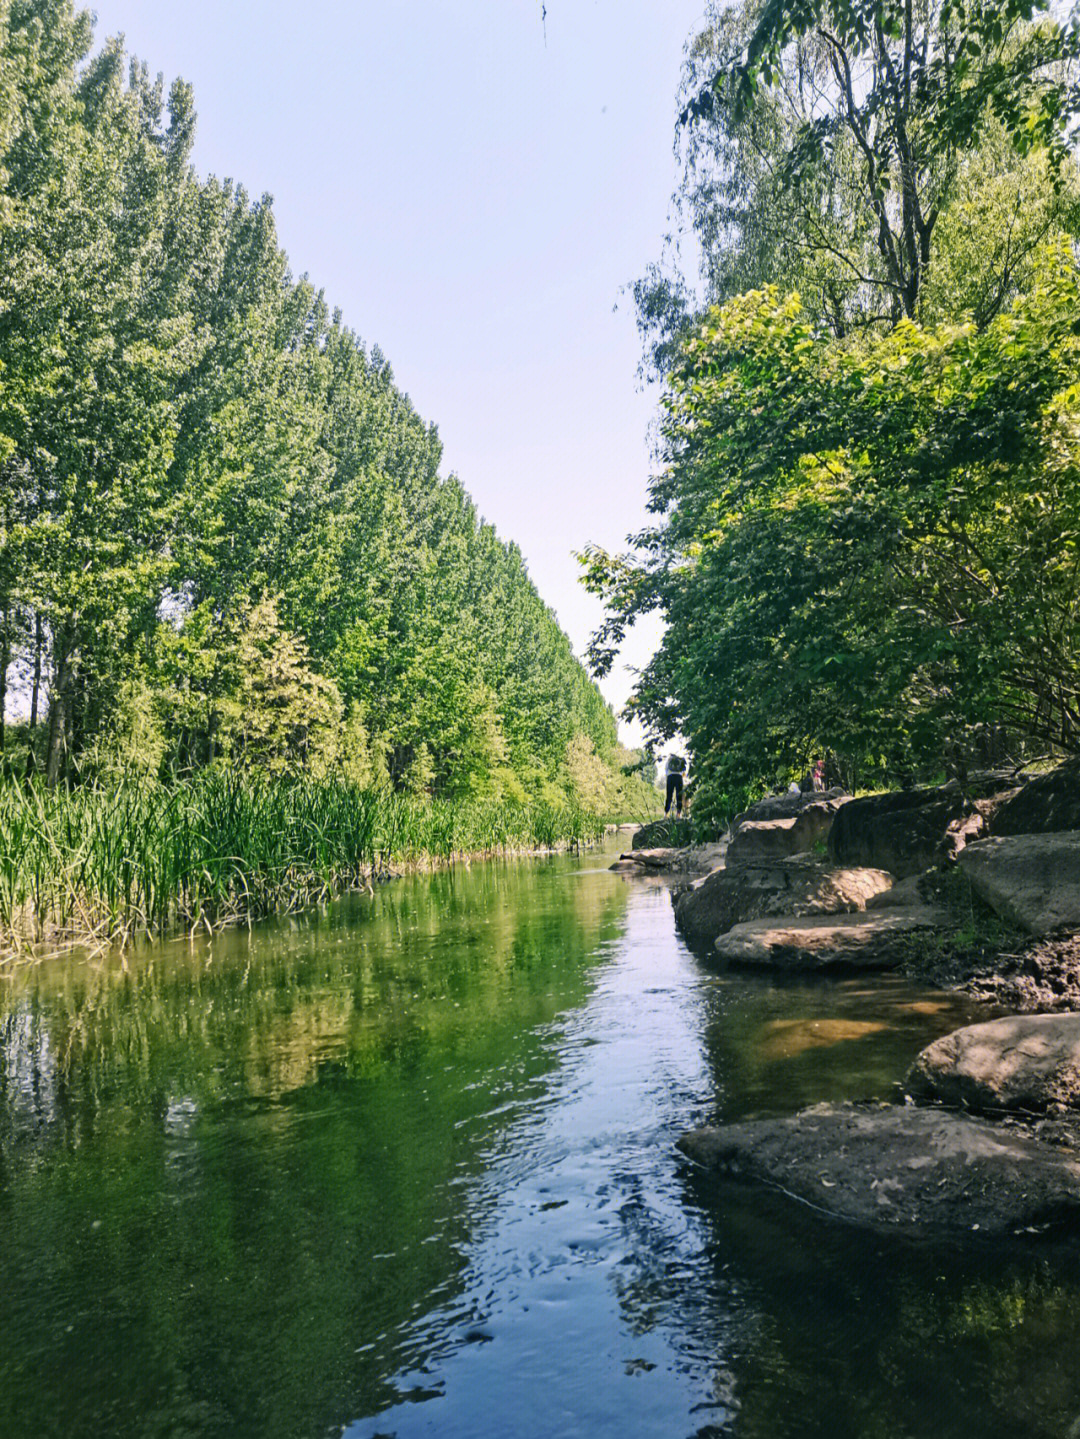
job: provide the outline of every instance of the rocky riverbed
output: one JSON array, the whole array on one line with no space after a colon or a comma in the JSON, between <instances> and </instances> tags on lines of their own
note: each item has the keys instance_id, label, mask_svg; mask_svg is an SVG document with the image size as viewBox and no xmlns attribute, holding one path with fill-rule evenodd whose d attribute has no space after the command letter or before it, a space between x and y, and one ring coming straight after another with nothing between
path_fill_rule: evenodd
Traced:
<instances>
[{"instance_id":1,"label":"rocky riverbed","mask_svg":"<svg viewBox=\"0 0 1080 1439\"><path fill-rule=\"evenodd\" d=\"M945 1035L920 1054L905 1081L905 1103L821 1106L785 1118L696 1130L679 1145L694 1162L719 1178L767 1185L851 1223L907 1234L970 1232L1001 1235L1080 1227L1080 760L1034 777L995 771L937 787L853 798L837 792L775 796L756 805L734 821L721 862L674 889L675 921L692 947L724 966L823 973L893 969L938 985L962 988L1010 1012L1000 1019ZM688 875L703 864L686 849L628 863Z\"/></svg>"}]
</instances>

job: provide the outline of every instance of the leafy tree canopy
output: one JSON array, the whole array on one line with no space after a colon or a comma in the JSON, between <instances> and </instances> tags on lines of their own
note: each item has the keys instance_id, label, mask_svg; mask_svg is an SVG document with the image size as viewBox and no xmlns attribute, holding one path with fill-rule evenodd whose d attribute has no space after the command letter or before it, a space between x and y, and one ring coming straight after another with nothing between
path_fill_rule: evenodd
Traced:
<instances>
[{"instance_id":1,"label":"leafy tree canopy","mask_svg":"<svg viewBox=\"0 0 1080 1439\"><path fill-rule=\"evenodd\" d=\"M746 294L711 312L686 344L665 404L664 468L651 487L656 524L621 558L592 549L585 557L587 582L608 600L609 617L591 653L601 672L636 616L658 608L668 621L663 643L639 684L634 707L659 735L686 734L697 761L699 818L718 817L747 794L784 779L829 750L855 765L899 772L937 759L978 726L1004 724L1012 734L1074 751L1080 746L1080 274L1071 247L1060 243L1039 253L1031 289L982 328L972 322L931 326L904 319L888 332L833 338L808 318L798 299L772 288Z\"/></svg>"}]
</instances>

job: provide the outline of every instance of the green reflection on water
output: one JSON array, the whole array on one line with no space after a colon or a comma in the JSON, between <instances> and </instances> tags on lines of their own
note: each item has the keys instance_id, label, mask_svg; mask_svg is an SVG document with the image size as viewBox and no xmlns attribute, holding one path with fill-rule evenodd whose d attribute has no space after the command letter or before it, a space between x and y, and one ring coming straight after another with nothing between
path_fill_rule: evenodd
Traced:
<instances>
[{"instance_id":1,"label":"green reflection on water","mask_svg":"<svg viewBox=\"0 0 1080 1439\"><path fill-rule=\"evenodd\" d=\"M460 1180L483 1168L484 1149L559 1060L548 1030L558 1015L581 1004L625 907L626 889L610 883L566 883L566 863L489 865L405 882L337 906L329 915L93 963L68 960L21 971L0 990L0 1244L4 1323L0 1352L0 1435L298 1435L326 1432L343 1417L385 1404L400 1330L418 1310L453 1293L476 1204Z\"/></svg>"},{"instance_id":2,"label":"green reflection on water","mask_svg":"<svg viewBox=\"0 0 1080 1439\"><path fill-rule=\"evenodd\" d=\"M1069 1436L1080 1413L1080 1250L1029 1245L909 1246L862 1235L761 1191L712 1184L680 1166L672 1142L692 1122L788 1112L824 1099L889 1096L920 1046L980 1012L962 998L919 991L889 978L777 983L702 968L676 940L666 895L565 860L490 866L401 882L317 916L93 963L74 958L9 975L0 989L0 1439L45 1435L292 1439L349 1433L549 1439L550 1416L588 1404L603 1438L872 1439Z\"/></svg>"}]
</instances>

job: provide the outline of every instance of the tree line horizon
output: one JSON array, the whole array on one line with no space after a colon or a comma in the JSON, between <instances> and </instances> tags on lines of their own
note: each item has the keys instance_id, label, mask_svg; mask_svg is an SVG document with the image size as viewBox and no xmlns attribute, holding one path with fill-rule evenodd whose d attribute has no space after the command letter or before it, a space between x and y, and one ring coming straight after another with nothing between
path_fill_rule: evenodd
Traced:
<instances>
[{"instance_id":1,"label":"tree line horizon","mask_svg":"<svg viewBox=\"0 0 1080 1439\"><path fill-rule=\"evenodd\" d=\"M529 577L520 550L481 519L458 478L442 476L438 431L417 414L378 347L367 348L307 278L295 279L277 240L271 204L230 181L198 177L190 161L196 121L192 89L179 79L169 89L111 38L95 50L93 17L67 0L9 0L0 7L0 748L8 774L39 773L50 786L182 779L223 761L273 775L337 775L421 797L575 803L597 811L643 803L647 792L623 772L637 757L619 747L614 717ZM27 724L5 722L13 685L28 699Z\"/></svg>"}]
</instances>

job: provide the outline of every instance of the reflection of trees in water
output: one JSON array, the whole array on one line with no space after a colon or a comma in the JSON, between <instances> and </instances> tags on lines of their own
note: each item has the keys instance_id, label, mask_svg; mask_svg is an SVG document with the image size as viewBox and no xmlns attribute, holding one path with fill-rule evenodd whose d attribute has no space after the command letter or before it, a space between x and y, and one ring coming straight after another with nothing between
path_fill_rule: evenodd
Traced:
<instances>
[{"instance_id":1,"label":"reflection of trees in water","mask_svg":"<svg viewBox=\"0 0 1080 1439\"><path fill-rule=\"evenodd\" d=\"M620 923L626 891L557 875L549 866L494 865L397 884L312 917L90 964L73 958L21 972L0 998L0 1249L9 1337L0 1350L0 1432L46 1433L59 1415L66 1434L156 1433L150 1414L202 1434L302 1435L386 1405L383 1377L399 1370L399 1334L420 1311L455 1294L473 1219L471 1179L507 1114L506 1098L527 1096L558 1061L544 1027L587 997L595 956Z\"/></svg>"},{"instance_id":2,"label":"reflection of trees in water","mask_svg":"<svg viewBox=\"0 0 1080 1439\"><path fill-rule=\"evenodd\" d=\"M914 1245L866 1234L819 1217L783 1197L694 1175L688 1185L687 1204L703 1217L712 1297L703 1316L701 1332L715 1337L720 1384L731 1384L739 1439L848 1439L909 1439L913 1435L933 1435L935 1439L992 1439L1023 1435L1035 1439L1062 1439L1080 1416L1080 1376L1076 1364L1076 1337L1080 1315L1080 1253L1075 1248L987 1245Z\"/></svg>"},{"instance_id":3,"label":"reflection of trees in water","mask_svg":"<svg viewBox=\"0 0 1080 1439\"><path fill-rule=\"evenodd\" d=\"M702 1435L726 1433L738 1410L731 1358L761 1345L766 1336L759 1313L746 1301L739 1282L725 1264L712 1268L702 1262L702 1250L708 1241L708 1228L695 1203L687 1204L676 1189L672 1207L664 1211L636 1196L630 1183L630 1197L619 1210L628 1257L616 1272L615 1289L622 1315L630 1333L641 1337L659 1330L673 1351L678 1368L696 1381L695 1387L709 1396L695 1407Z\"/></svg>"}]
</instances>

